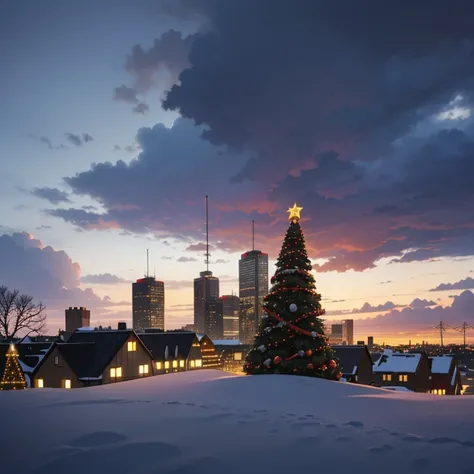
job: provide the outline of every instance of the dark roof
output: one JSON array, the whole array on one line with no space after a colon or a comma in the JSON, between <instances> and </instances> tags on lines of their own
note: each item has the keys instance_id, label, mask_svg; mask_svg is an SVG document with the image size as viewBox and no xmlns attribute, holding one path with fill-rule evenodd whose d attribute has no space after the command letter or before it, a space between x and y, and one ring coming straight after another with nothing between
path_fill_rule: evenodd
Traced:
<instances>
[{"instance_id":1,"label":"dark roof","mask_svg":"<svg viewBox=\"0 0 474 474\"><path fill-rule=\"evenodd\" d=\"M41 364L44 358L50 351L53 347L55 343L49 342L26 342L24 343L16 344L15 346L17 351L19 355L19 359L22 364L22 369L26 372L32 373L36 371Z\"/></svg>"},{"instance_id":2,"label":"dark roof","mask_svg":"<svg viewBox=\"0 0 474 474\"><path fill-rule=\"evenodd\" d=\"M186 359L188 358L193 342L199 342L195 333L193 332L171 332L151 333L141 333L137 334L151 354L155 360L160 360L164 358L166 345L168 346L169 356L171 358L175 358L176 347L178 347L178 357Z\"/></svg>"},{"instance_id":3,"label":"dark roof","mask_svg":"<svg viewBox=\"0 0 474 474\"><path fill-rule=\"evenodd\" d=\"M57 344L57 347L61 355L77 376L78 378L89 377L95 377L101 374L96 374L95 372L97 368L94 361L96 353L96 343L92 342L85 342L83 343L69 343Z\"/></svg>"},{"instance_id":4,"label":"dark roof","mask_svg":"<svg viewBox=\"0 0 474 474\"><path fill-rule=\"evenodd\" d=\"M71 336L66 344L77 343L95 343L95 350L82 348L86 352L90 351L88 356L89 358L90 369L87 370L89 377L96 377L102 374L108 365L133 332L132 330L96 330L87 331L76 330ZM81 351L78 349L71 349L71 353L68 353L72 360L78 357L77 352ZM83 366L76 366L77 370L82 371ZM66 351L70 349L62 349ZM76 351L73 355L73 351Z\"/></svg>"},{"instance_id":5,"label":"dark roof","mask_svg":"<svg viewBox=\"0 0 474 474\"><path fill-rule=\"evenodd\" d=\"M353 374L354 367L358 367L363 357L367 357L368 360L372 363L371 357L366 346L360 345L352 345L348 346L332 346L336 356L339 360L341 368L341 372L344 374Z\"/></svg>"}]
</instances>

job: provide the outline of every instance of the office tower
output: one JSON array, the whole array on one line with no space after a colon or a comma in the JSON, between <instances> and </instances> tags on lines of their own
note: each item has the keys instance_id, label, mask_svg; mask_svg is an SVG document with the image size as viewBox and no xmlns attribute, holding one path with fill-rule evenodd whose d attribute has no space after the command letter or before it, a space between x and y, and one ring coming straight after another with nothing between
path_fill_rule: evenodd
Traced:
<instances>
[{"instance_id":1,"label":"office tower","mask_svg":"<svg viewBox=\"0 0 474 474\"><path fill-rule=\"evenodd\" d=\"M200 273L200 277L194 280L194 323L195 331L200 334L206 334L210 337L218 338L222 338L222 311L217 303L219 299L219 279L213 276L209 268L209 230L208 207L208 196L206 196L206 250L205 257L206 270Z\"/></svg>"},{"instance_id":2,"label":"office tower","mask_svg":"<svg viewBox=\"0 0 474 474\"><path fill-rule=\"evenodd\" d=\"M261 319L264 315L263 310L263 299L268 293L268 254L262 252L258 250L251 250L241 255L239 262L239 305L240 309L239 313L239 339L241 343L246 344L252 343Z\"/></svg>"},{"instance_id":3,"label":"office tower","mask_svg":"<svg viewBox=\"0 0 474 474\"><path fill-rule=\"evenodd\" d=\"M326 321L324 325L325 329L326 336L328 336L330 344L339 345L354 345L354 319L345 319L347 320L335 321Z\"/></svg>"},{"instance_id":4,"label":"office tower","mask_svg":"<svg viewBox=\"0 0 474 474\"><path fill-rule=\"evenodd\" d=\"M223 339L239 340L239 296L233 295L228 295L220 296L223 304Z\"/></svg>"},{"instance_id":5,"label":"office tower","mask_svg":"<svg viewBox=\"0 0 474 474\"><path fill-rule=\"evenodd\" d=\"M371 351L373 350L374 342L374 337L372 336L368 336L368 343L367 341L368 350Z\"/></svg>"},{"instance_id":6,"label":"office tower","mask_svg":"<svg viewBox=\"0 0 474 474\"><path fill-rule=\"evenodd\" d=\"M77 329L83 327L90 327L90 310L88 310L84 307L68 307L70 308L65 310L65 321L66 333L71 334Z\"/></svg>"},{"instance_id":7,"label":"office tower","mask_svg":"<svg viewBox=\"0 0 474 474\"><path fill-rule=\"evenodd\" d=\"M164 291L164 282L158 281L153 277L147 276L138 280L132 285L133 303L132 301L133 315L133 329L138 332L150 328L165 330L164 311L165 298Z\"/></svg>"}]
</instances>

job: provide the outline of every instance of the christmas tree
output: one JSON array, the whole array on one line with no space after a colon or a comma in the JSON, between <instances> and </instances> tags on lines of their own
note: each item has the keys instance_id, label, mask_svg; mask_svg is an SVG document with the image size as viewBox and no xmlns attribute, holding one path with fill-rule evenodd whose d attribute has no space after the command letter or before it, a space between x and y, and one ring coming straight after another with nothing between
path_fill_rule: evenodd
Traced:
<instances>
[{"instance_id":1,"label":"christmas tree","mask_svg":"<svg viewBox=\"0 0 474 474\"><path fill-rule=\"evenodd\" d=\"M26 389L26 382L18 361L18 354L16 351L15 347L12 343L5 355L5 366L3 375L2 379L0 383L0 390L7 390Z\"/></svg>"},{"instance_id":2,"label":"christmas tree","mask_svg":"<svg viewBox=\"0 0 474 474\"><path fill-rule=\"evenodd\" d=\"M310 272L312 268L311 263L307 255L303 233L299 222L301 209L296 204L288 210L290 225L285 237L277 263L277 270L271 281L273 287L264 300L264 310L267 316L263 318L252 349L247 356L243 370L248 374L293 374L339 380L341 376L336 358L328 343L328 339L324 334L323 322L320 318L324 313L320 303L321 297L316 291L314 278Z\"/></svg>"}]
</instances>

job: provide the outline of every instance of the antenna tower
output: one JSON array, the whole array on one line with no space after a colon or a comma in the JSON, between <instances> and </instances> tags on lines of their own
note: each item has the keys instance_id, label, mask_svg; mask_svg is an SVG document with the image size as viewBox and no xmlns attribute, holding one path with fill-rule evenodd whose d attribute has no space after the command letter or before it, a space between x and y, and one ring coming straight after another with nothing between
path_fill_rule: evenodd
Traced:
<instances>
[{"instance_id":1,"label":"antenna tower","mask_svg":"<svg viewBox=\"0 0 474 474\"><path fill-rule=\"evenodd\" d=\"M255 249L255 229L254 225L255 221L253 219L252 221L252 251L256 250Z\"/></svg>"},{"instance_id":2,"label":"antenna tower","mask_svg":"<svg viewBox=\"0 0 474 474\"><path fill-rule=\"evenodd\" d=\"M206 251L205 256L206 270L209 271L209 259L210 255L209 250L209 229L208 208L208 195L206 195Z\"/></svg>"},{"instance_id":3,"label":"antenna tower","mask_svg":"<svg viewBox=\"0 0 474 474\"><path fill-rule=\"evenodd\" d=\"M146 274L146 278L150 277L149 276L149 251L147 248L147 263Z\"/></svg>"}]
</instances>

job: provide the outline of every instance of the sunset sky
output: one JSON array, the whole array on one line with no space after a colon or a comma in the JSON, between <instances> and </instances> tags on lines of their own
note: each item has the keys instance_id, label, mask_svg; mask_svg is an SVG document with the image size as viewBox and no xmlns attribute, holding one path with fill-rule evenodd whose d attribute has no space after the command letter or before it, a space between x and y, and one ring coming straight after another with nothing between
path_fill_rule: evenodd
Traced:
<instances>
[{"instance_id":1,"label":"sunset sky","mask_svg":"<svg viewBox=\"0 0 474 474\"><path fill-rule=\"evenodd\" d=\"M47 305L50 333L62 328L65 306L88 306L94 324L115 325L118 319L131 323L131 282L145 275L146 249L150 250L150 271L166 284L166 327L175 328L192 321L192 281L204 268L205 195L209 194L211 269L221 280L221 294L238 292L238 258L251 247L251 220L256 220L256 247L269 253L271 275L288 224L286 209L296 201L302 208L302 225L324 306L331 318L356 317L356 338L374 335L377 342L438 340L434 327L441 320L451 326L474 322L474 141L474 119L471 115L474 87L474 4L468 0L411 2L287 0L111 0L71 2L60 0L5 0L0 8L0 108L0 148L2 184L0 188L0 283L30 294ZM452 341L462 335L452 330L445 337Z\"/></svg>"}]
</instances>

